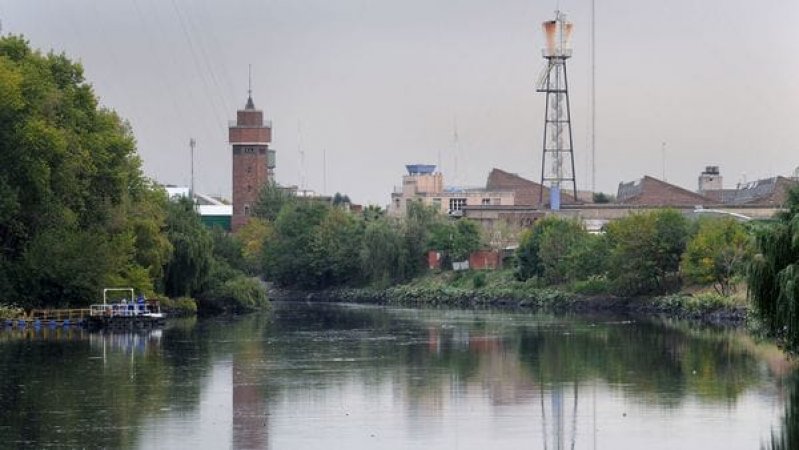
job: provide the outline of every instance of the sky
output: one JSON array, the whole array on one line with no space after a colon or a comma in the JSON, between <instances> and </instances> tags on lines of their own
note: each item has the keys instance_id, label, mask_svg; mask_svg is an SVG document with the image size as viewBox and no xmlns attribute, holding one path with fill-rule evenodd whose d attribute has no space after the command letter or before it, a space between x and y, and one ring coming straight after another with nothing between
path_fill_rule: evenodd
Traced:
<instances>
[{"instance_id":1,"label":"sky","mask_svg":"<svg viewBox=\"0 0 799 450\"><path fill-rule=\"evenodd\" d=\"M539 180L545 97L533 85L543 66L541 24L560 8L574 24L573 55L568 64L577 189L590 189L591 0L335 0L0 0L1 33L22 34L37 48L62 52L83 64L86 76L104 105L115 110L132 124L145 174L164 184L190 184L189 138L196 139L195 184L199 191L230 197L231 187L231 151L227 142L227 124L247 101L248 65L252 66L253 100L273 123L273 147L277 152L276 181L328 193L345 192L357 203L387 205L393 186L400 185L405 163L439 163L447 185L480 186L494 167ZM799 164L799 4L796 0L674 0L668 1L596 0L596 189L614 194L619 183L651 174L695 191L699 174L706 165L719 165L725 186L775 175L791 175Z\"/></svg>"}]
</instances>

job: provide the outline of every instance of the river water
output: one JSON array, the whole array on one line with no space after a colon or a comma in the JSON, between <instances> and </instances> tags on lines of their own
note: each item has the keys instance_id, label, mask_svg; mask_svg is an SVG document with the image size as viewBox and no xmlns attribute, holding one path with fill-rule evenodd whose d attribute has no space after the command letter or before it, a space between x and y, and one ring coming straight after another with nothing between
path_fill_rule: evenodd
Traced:
<instances>
[{"instance_id":1,"label":"river water","mask_svg":"<svg viewBox=\"0 0 799 450\"><path fill-rule=\"evenodd\" d=\"M736 330L707 329L675 321L533 314L524 312L391 308L335 304L277 303L271 313L228 319L174 321L165 330L143 334L99 334L78 330L0 330L0 447L219 448L330 449L504 449L689 449L755 449L771 444L772 436L796 419L795 366L775 347Z\"/></svg>"}]
</instances>

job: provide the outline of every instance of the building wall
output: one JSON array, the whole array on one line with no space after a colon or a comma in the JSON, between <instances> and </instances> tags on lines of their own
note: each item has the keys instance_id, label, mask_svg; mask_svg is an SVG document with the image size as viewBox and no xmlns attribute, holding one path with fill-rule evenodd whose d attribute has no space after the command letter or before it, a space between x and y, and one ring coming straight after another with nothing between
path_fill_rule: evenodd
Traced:
<instances>
[{"instance_id":1,"label":"building wall","mask_svg":"<svg viewBox=\"0 0 799 450\"><path fill-rule=\"evenodd\" d=\"M413 201L418 201L427 206L435 206L441 214L449 214L453 199L466 201L464 206L479 206L483 205L502 206L514 206L514 193L511 191L504 192L498 191L480 191L450 192L443 192L436 194L404 195L405 193L396 193L392 195L392 202L389 208L389 214L395 216L404 216L407 211L407 203Z\"/></svg>"}]
</instances>

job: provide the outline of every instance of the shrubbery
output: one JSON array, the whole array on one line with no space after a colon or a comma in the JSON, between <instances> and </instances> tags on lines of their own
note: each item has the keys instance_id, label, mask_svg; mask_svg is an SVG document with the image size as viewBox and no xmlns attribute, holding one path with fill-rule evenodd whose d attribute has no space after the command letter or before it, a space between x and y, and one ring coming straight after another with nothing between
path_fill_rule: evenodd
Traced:
<instances>
[{"instance_id":1,"label":"shrubbery","mask_svg":"<svg viewBox=\"0 0 799 450\"><path fill-rule=\"evenodd\" d=\"M238 313L243 313L265 308L269 306L268 300L265 289L257 279L244 276L237 276L213 288L199 297L199 305L205 313L229 312Z\"/></svg>"}]
</instances>

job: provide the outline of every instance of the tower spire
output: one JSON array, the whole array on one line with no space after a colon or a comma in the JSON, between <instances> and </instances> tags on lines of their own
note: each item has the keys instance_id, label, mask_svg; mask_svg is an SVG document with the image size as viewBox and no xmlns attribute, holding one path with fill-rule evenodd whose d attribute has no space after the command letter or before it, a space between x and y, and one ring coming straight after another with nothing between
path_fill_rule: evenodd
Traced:
<instances>
[{"instance_id":1,"label":"tower spire","mask_svg":"<svg viewBox=\"0 0 799 450\"><path fill-rule=\"evenodd\" d=\"M251 64L248 64L248 98L247 103L245 109L255 109L254 103L252 99L252 68Z\"/></svg>"}]
</instances>

